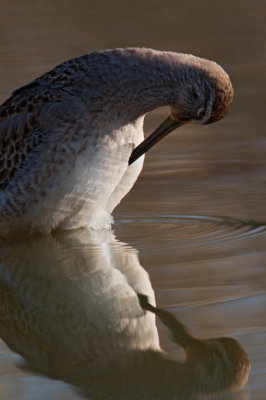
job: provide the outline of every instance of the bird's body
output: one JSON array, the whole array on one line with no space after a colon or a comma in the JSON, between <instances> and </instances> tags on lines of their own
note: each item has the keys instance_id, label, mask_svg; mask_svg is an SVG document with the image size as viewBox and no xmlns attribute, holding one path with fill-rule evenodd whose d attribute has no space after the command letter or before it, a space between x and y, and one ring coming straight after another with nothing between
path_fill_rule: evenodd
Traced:
<instances>
[{"instance_id":1,"label":"bird's body","mask_svg":"<svg viewBox=\"0 0 266 400\"><path fill-rule=\"evenodd\" d=\"M246 384L250 369L250 361L245 351L237 341L231 338L215 338L199 340L191 336L183 324L170 313L155 307L155 297L148 274L139 263L137 251L124 243L118 242L110 231L92 232L80 229L76 232L66 232L37 237L33 240L25 239L5 240L1 243L0 262L0 336L12 350L22 356L28 370L68 383L78 388L85 398L92 400L137 400L194 400L223 392L238 390ZM160 348L159 336L155 320L156 314L170 331L176 344L184 348L187 359L182 362ZM24 386L19 378L20 396L28 400L27 393L23 392ZM14 375L14 389L17 381Z\"/></svg>"},{"instance_id":2,"label":"bird's body","mask_svg":"<svg viewBox=\"0 0 266 400\"><path fill-rule=\"evenodd\" d=\"M110 213L132 187L142 169L143 157L128 165L133 149L143 141L143 119L146 113L162 105L171 105L171 121L207 123L223 118L232 100L232 87L228 76L220 66L213 62L184 54L132 48L96 52L67 61L29 84L15 91L12 95L0 108L0 233L19 231L48 233L55 228L67 229L83 227L101 228L111 225ZM142 148L132 162L146 151L143 143Z\"/></svg>"}]
</instances>

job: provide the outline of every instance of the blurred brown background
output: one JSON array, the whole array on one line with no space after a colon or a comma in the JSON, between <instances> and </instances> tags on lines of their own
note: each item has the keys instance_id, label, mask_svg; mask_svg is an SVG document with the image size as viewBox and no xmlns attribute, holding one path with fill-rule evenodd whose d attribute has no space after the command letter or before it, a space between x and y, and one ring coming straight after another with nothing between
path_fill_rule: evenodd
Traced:
<instances>
[{"instance_id":1,"label":"blurred brown background","mask_svg":"<svg viewBox=\"0 0 266 400\"><path fill-rule=\"evenodd\" d=\"M185 127L170 135L147 154L144 169L136 185L115 212L115 230L120 240L130 243L139 250L141 264L149 271L159 304L175 312L193 331L204 337L215 335L233 336L240 340L250 355L253 366L250 382L245 392L226 398L242 400L265 398L265 362L266 352L265 299L266 287L265 270L266 242L265 229L266 213L265 198L266 192L265 77L265 0L226 0L222 1L204 0L153 0L117 1L99 0L94 2L82 0L0 0L0 97L3 102L12 91L65 60L98 49L132 46L142 46L188 53L216 60L225 68L231 77L235 91L235 99L227 117L217 124L201 127ZM6 400L43 399L43 393L49 391L49 399L74 398L65 385L52 382L45 378L34 378L15 369L11 353L2 343L0 357L1 376L0 384ZM168 109L159 109L146 118L145 129L149 131L165 118ZM172 342L160 327L163 346L169 351L174 351ZM182 220L179 215L188 215L203 217ZM222 216L221 220L208 221L209 215ZM237 220L226 220L226 216Z\"/></svg>"}]
</instances>

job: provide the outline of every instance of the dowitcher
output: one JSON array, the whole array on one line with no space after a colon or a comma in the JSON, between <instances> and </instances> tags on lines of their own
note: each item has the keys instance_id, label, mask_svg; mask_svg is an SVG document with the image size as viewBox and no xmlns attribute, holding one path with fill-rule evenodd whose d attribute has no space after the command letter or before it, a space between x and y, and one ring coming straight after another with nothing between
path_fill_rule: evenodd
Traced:
<instances>
[{"instance_id":1,"label":"dowitcher","mask_svg":"<svg viewBox=\"0 0 266 400\"><path fill-rule=\"evenodd\" d=\"M215 62L189 55L141 48L128 48L96 52L66 61L30 83L14 91L12 96L0 106L0 183L1 187L0 208L0 233L22 231L48 233L54 228L69 229L81 227L101 228L111 225L111 212L132 187L142 169L144 153L163 137L177 127L188 123L207 124L220 120L226 114L233 97L233 89L227 73ZM170 105L170 115L149 137L143 140L143 121L146 113L164 105Z\"/></svg>"},{"instance_id":2,"label":"dowitcher","mask_svg":"<svg viewBox=\"0 0 266 400\"><path fill-rule=\"evenodd\" d=\"M208 399L225 392L238 390L246 384L250 370L250 360L242 346L233 338L219 337L200 340L190 334L185 326L171 313L155 306L154 292L148 274L140 264L136 250L114 239L111 230L93 231L81 230L38 237L34 240L11 241L1 247L0 289L0 336L12 350L23 357L27 370L75 385L84 398L92 400L185 400ZM184 350L185 360L181 361L161 348L155 315L161 320L173 337L172 347L181 346ZM33 397L26 394L20 380L19 389L24 399ZM66 398L58 393L51 398ZM31 393L35 384L31 382ZM136 294L140 291L146 295Z\"/></svg>"}]
</instances>

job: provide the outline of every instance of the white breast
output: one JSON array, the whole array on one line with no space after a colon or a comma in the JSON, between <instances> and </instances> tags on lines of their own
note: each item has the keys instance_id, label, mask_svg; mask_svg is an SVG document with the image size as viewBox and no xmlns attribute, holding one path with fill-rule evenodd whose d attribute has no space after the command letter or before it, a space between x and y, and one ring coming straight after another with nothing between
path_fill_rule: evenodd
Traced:
<instances>
[{"instance_id":1,"label":"white breast","mask_svg":"<svg viewBox=\"0 0 266 400\"><path fill-rule=\"evenodd\" d=\"M74 212L60 225L60 228L66 229L86 226L91 228L98 229L109 227L112 221L111 213L133 186L143 167L144 157L142 157L133 164L129 166L128 161L134 147L143 140L143 117L134 125L129 125L114 133L114 137L105 136L99 147L93 150L90 148L77 161L76 167L69 179L70 187L71 185L73 190L67 189L67 200Z\"/></svg>"},{"instance_id":2,"label":"white breast","mask_svg":"<svg viewBox=\"0 0 266 400\"><path fill-rule=\"evenodd\" d=\"M93 132L88 132L86 142L81 152L69 151L67 162L60 166L60 153L53 154L48 144L46 151L41 154L42 159L40 159L34 170L24 173L21 185L16 184L13 190L2 196L0 207L3 219L0 223L0 229L2 233L18 230L25 231L35 231L48 234L53 228L66 229L71 229L83 227L98 229L109 227L112 221L111 212L132 187L142 169L143 157L129 167L128 161L134 147L143 140L143 116L136 121L117 130L111 128L105 134L99 128ZM29 193L26 188L28 184L32 186L36 176L41 177L41 182ZM47 177L52 172L52 177Z\"/></svg>"}]
</instances>

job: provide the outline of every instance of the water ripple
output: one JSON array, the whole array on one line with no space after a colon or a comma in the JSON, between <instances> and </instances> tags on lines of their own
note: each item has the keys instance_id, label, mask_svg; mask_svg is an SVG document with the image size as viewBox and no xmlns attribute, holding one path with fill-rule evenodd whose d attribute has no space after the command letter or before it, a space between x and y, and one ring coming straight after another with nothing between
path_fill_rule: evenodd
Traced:
<instances>
[{"instance_id":1,"label":"water ripple","mask_svg":"<svg viewBox=\"0 0 266 400\"><path fill-rule=\"evenodd\" d=\"M236 241L248 238L252 238L266 233L266 223L249 220L220 216L189 215L175 214L163 215L144 217L134 216L127 218L121 218L116 221L116 226L118 231L122 231L127 230L127 234L130 235L130 240L131 244L147 239L155 241L158 239L163 242L168 241L168 243L173 240L180 242L189 246L204 244L208 243Z\"/></svg>"}]
</instances>

